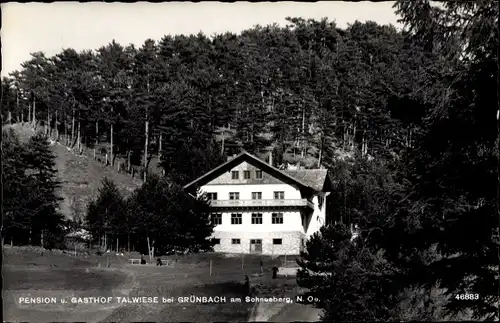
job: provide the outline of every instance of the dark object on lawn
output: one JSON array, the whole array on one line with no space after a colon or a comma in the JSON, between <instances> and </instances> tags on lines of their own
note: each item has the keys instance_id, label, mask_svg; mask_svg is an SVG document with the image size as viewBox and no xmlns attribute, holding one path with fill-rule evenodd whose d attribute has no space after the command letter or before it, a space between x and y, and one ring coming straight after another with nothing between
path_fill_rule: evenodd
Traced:
<instances>
[{"instance_id":1,"label":"dark object on lawn","mask_svg":"<svg viewBox=\"0 0 500 323\"><path fill-rule=\"evenodd\" d=\"M245 296L248 295L249 295L250 291L250 286L249 279L247 275L245 275L244 290Z\"/></svg>"},{"instance_id":2,"label":"dark object on lawn","mask_svg":"<svg viewBox=\"0 0 500 323\"><path fill-rule=\"evenodd\" d=\"M155 265L159 266L162 266L163 264L161 259L159 257L157 260L157 264Z\"/></svg>"},{"instance_id":3,"label":"dark object on lawn","mask_svg":"<svg viewBox=\"0 0 500 323\"><path fill-rule=\"evenodd\" d=\"M261 258L260 263L260 273L263 274L263 262Z\"/></svg>"},{"instance_id":4,"label":"dark object on lawn","mask_svg":"<svg viewBox=\"0 0 500 323\"><path fill-rule=\"evenodd\" d=\"M144 258L142 254L141 256L141 264L146 264L146 260Z\"/></svg>"},{"instance_id":5,"label":"dark object on lawn","mask_svg":"<svg viewBox=\"0 0 500 323\"><path fill-rule=\"evenodd\" d=\"M273 266L272 270L273 274L272 273L272 278L275 279L277 278L277 274L279 270L277 266L275 266L277 265Z\"/></svg>"}]
</instances>

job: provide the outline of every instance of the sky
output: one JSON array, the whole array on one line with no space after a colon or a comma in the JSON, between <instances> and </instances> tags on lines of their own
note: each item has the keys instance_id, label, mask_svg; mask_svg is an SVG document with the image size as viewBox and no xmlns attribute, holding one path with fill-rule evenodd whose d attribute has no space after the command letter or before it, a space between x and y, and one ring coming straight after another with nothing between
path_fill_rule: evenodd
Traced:
<instances>
[{"instance_id":1,"label":"sky","mask_svg":"<svg viewBox=\"0 0 500 323\"><path fill-rule=\"evenodd\" d=\"M285 17L298 17L320 19L325 17L336 22L339 27L343 28L357 20L362 21L372 20L380 24L392 24L399 27L393 7L393 1L375 3L367 1L360 2L322 1L313 3L290 2L260 3L239 2L231 3L206 2L198 3L171 2L161 3L138 2L134 3L101 3L97 2L87 3L66 2L46 3L12 3L2 4L2 26L1 30L2 50L2 76L20 68L21 63L30 59L30 53L40 51L49 56L57 54L64 48L72 48L78 51L89 49L96 49L109 43L114 39L119 43L125 46L131 43L139 47L149 38L159 41L164 35L195 34L201 31L207 35L229 31L237 33L257 25L266 25L274 23L286 25Z\"/></svg>"}]
</instances>

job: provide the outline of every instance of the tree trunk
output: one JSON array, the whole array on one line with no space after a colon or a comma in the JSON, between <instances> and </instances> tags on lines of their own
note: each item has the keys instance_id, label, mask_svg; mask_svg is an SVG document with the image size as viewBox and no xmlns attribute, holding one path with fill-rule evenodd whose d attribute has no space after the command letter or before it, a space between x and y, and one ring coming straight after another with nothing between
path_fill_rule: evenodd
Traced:
<instances>
[{"instance_id":1,"label":"tree trunk","mask_svg":"<svg viewBox=\"0 0 500 323\"><path fill-rule=\"evenodd\" d=\"M160 133L159 137L159 141L158 156L158 161L160 164L161 160L162 146L162 134Z\"/></svg>"},{"instance_id":2,"label":"tree trunk","mask_svg":"<svg viewBox=\"0 0 500 323\"><path fill-rule=\"evenodd\" d=\"M496 88L497 100L497 141L496 146L497 153L500 152L500 86L499 88L500 80L500 73L498 72L500 69L500 45L497 43L497 57L496 61L497 65L497 84ZM497 155L497 175L496 210L498 222L498 227L497 227L499 238L500 236L500 157ZM497 291L500 296L500 246L497 246L497 256L498 260L497 273L498 284ZM497 302L497 318L500 319L500 302ZM500 32L500 26L497 22L497 36ZM499 1L497 9L500 10L500 3Z\"/></svg>"},{"instance_id":3,"label":"tree trunk","mask_svg":"<svg viewBox=\"0 0 500 323\"><path fill-rule=\"evenodd\" d=\"M113 154L113 134L114 130L113 127L113 123L112 121L110 128L110 163L112 167L113 165L113 159L114 161ZM113 115L113 107L111 110L111 111Z\"/></svg>"},{"instance_id":4,"label":"tree trunk","mask_svg":"<svg viewBox=\"0 0 500 323\"><path fill-rule=\"evenodd\" d=\"M145 140L144 157L144 165L145 169L147 166L148 154L148 150L149 132L149 122L146 118L145 125Z\"/></svg>"},{"instance_id":5,"label":"tree trunk","mask_svg":"<svg viewBox=\"0 0 500 323\"><path fill-rule=\"evenodd\" d=\"M33 101L33 116L32 120L34 129L36 130L36 100L34 96Z\"/></svg>"},{"instance_id":6,"label":"tree trunk","mask_svg":"<svg viewBox=\"0 0 500 323\"><path fill-rule=\"evenodd\" d=\"M303 159L305 155L305 107L303 103L302 110L302 128L301 132L302 134L302 146L301 155Z\"/></svg>"},{"instance_id":7,"label":"tree trunk","mask_svg":"<svg viewBox=\"0 0 500 323\"><path fill-rule=\"evenodd\" d=\"M7 119L7 123L12 124L12 119L11 121L12 117L11 112L9 109Z\"/></svg>"},{"instance_id":8,"label":"tree trunk","mask_svg":"<svg viewBox=\"0 0 500 323\"><path fill-rule=\"evenodd\" d=\"M127 156L127 170L129 174L131 170L131 152L129 149Z\"/></svg>"},{"instance_id":9,"label":"tree trunk","mask_svg":"<svg viewBox=\"0 0 500 323\"><path fill-rule=\"evenodd\" d=\"M96 120L95 125L96 134L94 150L94 159L96 159L96 151L99 141L99 133L98 124L98 120Z\"/></svg>"},{"instance_id":10,"label":"tree trunk","mask_svg":"<svg viewBox=\"0 0 500 323\"><path fill-rule=\"evenodd\" d=\"M316 167L320 168L321 166L322 161L322 157L324 146L324 142L323 135L321 135L320 144L319 154L318 161L318 166Z\"/></svg>"},{"instance_id":11,"label":"tree trunk","mask_svg":"<svg viewBox=\"0 0 500 323\"><path fill-rule=\"evenodd\" d=\"M47 122L45 126L45 132L47 136L50 136L50 109L48 109L47 112Z\"/></svg>"},{"instance_id":12,"label":"tree trunk","mask_svg":"<svg viewBox=\"0 0 500 323\"><path fill-rule=\"evenodd\" d=\"M41 233L41 246L43 249L44 245L44 230L42 230Z\"/></svg>"},{"instance_id":13,"label":"tree trunk","mask_svg":"<svg viewBox=\"0 0 500 323\"><path fill-rule=\"evenodd\" d=\"M18 115L20 114L18 113L21 113L21 124L23 121L23 117L22 112L20 112L19 105L19 92L20 91L16 90L16 103Z\"/></svg>"},{"instance_id":14,"label":"tree trunk","mask_svg":"<svg viewBox=\"0 0 500 323\"><path fill-rule=\"evenodd\" d=\"M59 141L59 135L58 118L58 110L56 110L55 113L55 127L56 135L55 133L56 139L56 141Z\"/></svg>"},{"instance_id":15,"label":"tree trunk","mask_svg":"<svg viewBox=\"0 0 500 323\"><path fill-rule=\"evenodd\" d=\"M116 243L116 252L119 253L119 239L117 236Z\"/></svg>"},{"instance_id":16,"label":"tree trunk","mask_svg":"<svg viewBox=\"0 0 500 323\"><path fill-rule=\"evenodd\" d=\"M151 248L149 236L147 236L148 252L149 257L150 259L150 263L151 261Z\"/></svg>"},{"instance_id":17,"label":"tree trunk","mask_svg":"<svg viewBox=\"0 0 500 323\"><path fill-rule=\"evenodd\" d=\"M31 124L31 104L28 103L28 124Z\"/></svg>"},{"instance_id":18,"label":"tree trunk","mask_svg":"<svg viewBox=\"0 0 500 323\"><path fill-rule=\"evenodd\" d=\"M69 136L68 131L67 118L67 114L65 111L64 116L64 123L65 139L65 144L67 148L69 145Z\"/></svg>"},{"instance_id":19,"label":"tree trunk","mask_svg":"<svg viewBox=\"0 0 500 323\"><path fill-rule=\"evenodd\" d=\"M71 140L70 145L71 143L71 148L73 147L74 143L74 137L75 133L74 135L75 129L75 111L73 107L72 114L72 118L71 135Z\"/></svg>"},{"instance_id":20,"label":"tree trunk","mask_svg":"<svg viewBox=\"0 0 500 323\"><path fill-rule=\"evenodd\" d=\"M128 232L127 239L127 252L130 252L130 232Z\"/></svg>"},{"instance_id":21,"label":"tree trunk","mask_svg":"<svg viewBox=\"0 0 500 323\"><path fill-rule=\"evenodd\" d=\"M222 140L221 151L221 155L225 154L224 153L225 137L225 128L223 128L222 133Z\"/></svg>"},{"instance_id":22,"label":"tree trunk","mask_svg":"<svg viewBox=\"0 0 500 323\"><path fill-rule=\"evenodd\" d=\"M80 153L81 151L81 135L80 128L81 130L80 125L80 120L78 120L77 131L77 152Z\"/></svg>"}]
</instances>

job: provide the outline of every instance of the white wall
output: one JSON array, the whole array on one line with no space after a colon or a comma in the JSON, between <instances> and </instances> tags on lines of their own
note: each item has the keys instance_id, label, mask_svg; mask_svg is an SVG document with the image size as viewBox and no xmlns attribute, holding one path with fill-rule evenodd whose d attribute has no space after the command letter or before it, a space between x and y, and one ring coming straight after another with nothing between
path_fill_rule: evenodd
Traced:
<instances>
[{"instance_id":1,"label":"white wall","mask_svg":"<svg viewBox=\"0 0 500 323\"><path fill-rule=\"evenodd\" d=\"M274 199L274 191L284 191L284 199L302 199L301 194L299 189L287 184L255 184L251 185L247 184L222 184L218 185L206 185L201 187L199 191L208 193L210 192L214 192L218 195L217 200L228 200L230 192L240 192L240 200L252 200L252 192L262 192L262 199Z\"/></svg>"},{"instance_id":2,"label":"white wall","mask_svg":"<svg viewBox=\"0 0 500 323\"><path fill-rule=\"evenodd\" d=\"M321 227L326 223L326 197L328 193L325 195L325 193L320 193L320 196L323 196L323 202L320 209L319 204L318 195L314 196L312 200L314 205L314 211L310 222L306 232L307 239L316 232L318 232Z\"/></svg>"},{"instance_id":3,"label":"white wall","mask_svg":"<svg viewBox=\"0 0 500 323\"><path fill-rule=\"evenodd\" d=\"M242 224L240 225L231 224L231 213L222 213L222 225L217 225L214 229L214 231L230 232L267 232L290 231L297 231L304 232L302 224L301 216L299 211L292 211L282 212L278 210L274 211L257 211L243 212L235 211L234 213L242 213ZM262 213L263 223L261 224L251 224L251 214L254 213ZM283 224L272 224L272 213L283 213Z\"/></svg>"}]
</instances>

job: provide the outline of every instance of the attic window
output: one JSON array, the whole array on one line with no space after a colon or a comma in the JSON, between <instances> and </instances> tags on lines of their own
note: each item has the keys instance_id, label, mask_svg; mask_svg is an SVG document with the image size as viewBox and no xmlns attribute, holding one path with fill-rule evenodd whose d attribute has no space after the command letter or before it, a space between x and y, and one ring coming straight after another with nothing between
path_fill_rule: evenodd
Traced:
<instances>
[{"instance_id":1,"label":"attic window","mask_svg":"<svg viewBox=\"0 0 500 323\"><path fill-rule=\"evenodd\" d=\"M256 170L255 173L256 177L255 175L256 179L262 179L263 176L262 171L263 170Z\"/></svg>"},{"instance_id":2,"label":"attic window","mask_svg":"<svg viewBox=\"0 0 500 323\"><path fill-rule=\"evenodd\" d=\"M239 171L233 171L231 172L232 176L232 179L235 180L239 179Z\"/></svg>"}]
</instances>

